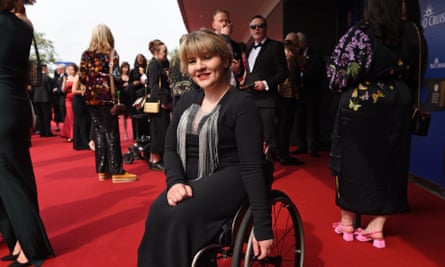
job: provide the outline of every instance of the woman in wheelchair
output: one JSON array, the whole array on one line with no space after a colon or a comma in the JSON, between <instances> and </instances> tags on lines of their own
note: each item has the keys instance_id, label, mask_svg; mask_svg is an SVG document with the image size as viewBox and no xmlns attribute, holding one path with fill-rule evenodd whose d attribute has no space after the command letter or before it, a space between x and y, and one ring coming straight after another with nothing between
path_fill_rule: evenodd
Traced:
<instances>
[{"instance_id":1,"label":"woman in wheelchair","mask_svg":"<svg viewBox=\"0 0 445 267\"><path fill-rule=\"evenodd\" d=\"M208 30L198 30L187 35L180 47L179 53L182 70L188 72L192 78L202 89L191 91L183 95L175 107L173 117L166 136L164 160L167 188L152 204L146 221L145 232L138 250L138 266L186 267L190 266L193 256L198 250L216 238L223 224L229 219L233 217L247 197L251 205L254 225L254 252L258 259L266 258L272 245L273 237L271 226L271 216L263 170L262 130L258 110L248 94L230 86L230 67L232 60L232 53L230 48L222 37Z\"/></svg>"}]
</instances>

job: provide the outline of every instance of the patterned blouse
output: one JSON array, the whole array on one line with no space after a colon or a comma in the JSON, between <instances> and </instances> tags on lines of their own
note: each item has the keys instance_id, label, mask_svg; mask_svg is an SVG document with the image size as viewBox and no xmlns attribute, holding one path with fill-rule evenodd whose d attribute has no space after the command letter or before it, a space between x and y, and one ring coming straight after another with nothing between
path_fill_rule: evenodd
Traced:
<instances>
[{"instance_id":1,"label":"patterned blouse","mask_svg":"<svg viewBox=\"0 0 445 267\"><path fill-rule=\"evenodd\" d=\"M81 56L80 69L80 82L87 87L86 88L84 97L88 105L102 105L113 102L110 87L110 53L97 53L94 51L85 50ZM115 51L112 66L114 66L113 77L119 65L119 55Z\"/></svg>"}]
</instances>

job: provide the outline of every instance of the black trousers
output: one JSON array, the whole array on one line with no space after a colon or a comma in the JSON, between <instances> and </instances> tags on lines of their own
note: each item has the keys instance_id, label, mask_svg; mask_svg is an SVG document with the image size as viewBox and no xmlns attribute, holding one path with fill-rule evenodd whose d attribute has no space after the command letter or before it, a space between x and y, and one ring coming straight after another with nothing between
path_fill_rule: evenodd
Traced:
<instances>
[{"instance_id":1,"label":"black trousers","mask_svg":"<svg viewBox=\"0 0 445 267\"><path fill-rule=\"evenodd\" d=\"M289 144L290 136L293 125L294 120L297 106L297 100L292 98L287 98L281 97L278 101L279 105L277 110L278 114L278 146L279 154L281 159L285 160L289 158Z\"/></svg>"},{"instance_id":2,"label":"black trousers","mask_svg":"<svg viewBox=\"0 0 445 267\"><path fill-rule=\"evenodd\" d=\"M37 102L34 104L37 118L37 129L40 133L40 136L48 136L52 135L50 127L51 119L51 103L49 102Z\"/></svg>"},{"instance_id":3,"label":"black trousers","mask_svg":"<svg viewBox=\"0 0 445 267\"><path fill-rule=\"evenodd\" d=\"M118 120L118 116L113 116L110 112L112 105L107 105L89 106L89 111L91 116L93 132L93 136L95 144L95 149L96 171L98 173L121 174L125 172L123 168L123 163L120 140Z\"/></svg>"},{"instance_id":4,"label":"black trousers","mask_svg":"<svg viewBox=\"0 0 445 267\"><path fill-rule=\"evenodd\" d=\"M300 142L300 148L304 150L308 148L308 136L310 132L312 135L311 152L318 152L319 147L320 133L320 120L319 116L320 105L319 100L309 99L299 100L297 106L297 132L298 138Z\"/></svg>"},{"instance_id":5,"label":"black trousers","mask_svg":"<svg viewBox=\"0 0 445 267\"><path fill-rule=\"evenodd\" d=\"M276 108L274 107L258 107L258 108L260 115L262 121L263 129L264 142L270 147L274 149L278 148L277 147L277 117Z\"/></svg>"},{"instance_id":6,"label":"black trousers","mask_svg":"<svg viewBox=\"0 0 445 267\"><path fill-rule=\"evenodd\" d=\"M150 149L152 153L158 154L162 154L164 150L164 141L166 134L170 121L170 112L166 110L161 108L160 112L158 114L154 114L150 116L150 126L151 144Z\"/></svg>"},{"instance_id":7,"label":"black trousers","mask_svg":"<svg viewBox=\"0 0 445 267\"><path fill-rule=\"evenodd\" d=\"M54 115L53 120L57 123L63 123L65 118L66 113L65 100L65 94L54 94L53 97L53 111Z\"/></svg>"}]
</instances>

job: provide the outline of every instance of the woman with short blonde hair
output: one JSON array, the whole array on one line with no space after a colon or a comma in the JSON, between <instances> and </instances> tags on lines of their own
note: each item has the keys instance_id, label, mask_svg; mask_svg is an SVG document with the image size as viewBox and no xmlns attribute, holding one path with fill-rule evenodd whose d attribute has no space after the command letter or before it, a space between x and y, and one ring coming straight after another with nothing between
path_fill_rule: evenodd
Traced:
<instances>
[{"instance_id":1,"label":"woman with short blonde hair","mask_svg":"<svg viewBox=\"0 0 445 267\"><path fill-rule=\"evenodd\" d=\"M263 259L269 253L273 237L271 226L270 207L268 203L263 168L263 160L261 122L257 108L249 94L230 85L230 69L232 58L231 49L221 36L208 30L199 30L187 35L181 45L179 54L183 68L201 89L193 90L183 94L175 107L173 117L165 138L165 173L167 178L166 189L152 204L146 223L145 233L140 245L138 255L138 267L162 266L167 267L190 267L194 253L215 239L223 224L229 219L233 217L243 202L248 198L251 204L255 229L254 250L258 259ZM214 266L217 256L208 258L204 266Z\"/></svg>"}]
</instances>

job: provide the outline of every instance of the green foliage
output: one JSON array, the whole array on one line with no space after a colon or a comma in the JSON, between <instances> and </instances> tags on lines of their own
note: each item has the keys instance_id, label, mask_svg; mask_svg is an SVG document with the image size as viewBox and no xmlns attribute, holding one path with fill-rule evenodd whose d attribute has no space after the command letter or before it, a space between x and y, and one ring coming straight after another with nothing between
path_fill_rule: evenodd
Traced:
<instances>
[{"instance_id":1,"label":"green foliage","mask_svg":"<svg viewBox=\"0 0 445 267\"><path fill-rule=\"evenodd\" d=\"M359 74L360 69L360 65L356 62L354 61L350 63L348 67L348 72L347 74L354 79L356 79L358 74Z\"/></svg>"},{"instance_id":2,"label":"green foliage","mask_svg":"<svg viewBox=\"0 0 445 267\"><path fill-rule=\"evenodd\" d=\"M52 41L46 38L44 33L35 32L34 36L37 43L37 45L41 62L46 64L55 63L56 61L57 54L55 51L54 46ZM35 50L32 44L32 47L30 53L30 60L35 60L36 58Z\"/></svg>"}]
</instances>

